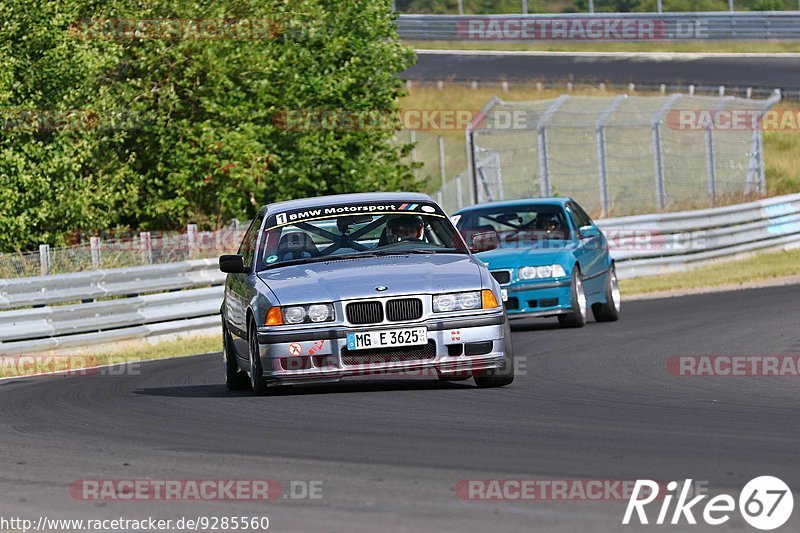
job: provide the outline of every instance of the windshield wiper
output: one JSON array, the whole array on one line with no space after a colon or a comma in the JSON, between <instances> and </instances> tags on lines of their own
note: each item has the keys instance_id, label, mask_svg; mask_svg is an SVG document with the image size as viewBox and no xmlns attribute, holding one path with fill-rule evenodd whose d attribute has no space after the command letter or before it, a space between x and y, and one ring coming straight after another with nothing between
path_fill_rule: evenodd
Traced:
<instances>
[{"instance_id":1,"label":"windshield wiper","mask_svg":"<svg viewBox=\"0 0 800 533\"><path fill-rule=\"evenodd\" d=\"M378 255L396 255L419 254L423 254L427 255L441 253L461 253L454 248L450 249L419 249L397 250L375 250L371 253Z\"/></svg>"}]
</instances>

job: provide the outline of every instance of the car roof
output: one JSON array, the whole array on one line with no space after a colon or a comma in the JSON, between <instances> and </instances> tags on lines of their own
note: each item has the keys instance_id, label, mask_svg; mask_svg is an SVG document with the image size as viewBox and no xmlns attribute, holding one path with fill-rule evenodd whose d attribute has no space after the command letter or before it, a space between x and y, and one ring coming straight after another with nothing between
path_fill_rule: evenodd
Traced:
<instances>
[{"instance_id":1,"label":"car roof","mask_svg":"<svg viewBox=\"0 0 800 533\"><path fill-rule=\"evenodd\" d=\"M573 200L569 197L560 196L558 197L541 197L518 199L478 204L458 210L453 214L463 214L475 211L487 209L510 207L524 207L534 205L552 205L563 206L568 202Z\"/></svg>"},{"instance_id":2,"label":"car roof","mask_svg":"<svg viewBox=\"0 0 800 533\"><path fill-rule=\"evenodd\" d=\"M284 201L270 204L263 207L271 211L282 211L329 205L344 204L364 202L433 202L432 198L426 194L418 193L400 193L394 192L382 193L356 193L315 197Z\"/></svg>"}]
</instances>

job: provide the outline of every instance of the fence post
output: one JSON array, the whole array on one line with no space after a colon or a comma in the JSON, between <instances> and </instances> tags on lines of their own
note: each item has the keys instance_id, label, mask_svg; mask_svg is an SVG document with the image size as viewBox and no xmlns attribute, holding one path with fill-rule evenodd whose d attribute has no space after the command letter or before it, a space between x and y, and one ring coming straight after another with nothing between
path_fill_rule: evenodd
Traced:
<instances>
[{"instance_id":1,"label":"fence post","mask_svg":"<svg viewBox=\"0 0 800 533\"><path fill-rule=\"evenodd\" d=\"M552 102L540 119L537 125L537 133L539 160L540 176L540 191L542 196L547 197L551 196L551 186L549 176L549 162L547 150L547 131L546 133L547 124L551 116L569 99L569 95L561 95Z\"/></svg>"},{"instance_id":2,"label":"fence post","mask_svg":"<svg viewBox=\"0 0 800 533\"><path fill-rule=\"evenodd\" d=\"M705 128L706 160L707 185L712 207L716 207L717 203L717 185L714 148L713 131L714 124L710 121ZM727 104L730 99L723 99L715 108L715 112L723 109Z\"/></svg>"},{"instance_id":3,"label":"fence post","mask_svg":"<svg viewBox=\"0 0 800 533\"><path fill-rule=\"evenodd\" d=\"M446 180L445 153L444 138L440 135L437 140L438 144L439 171L442 185L442 189L444 189Z\"/></svg>"},{"instance_id":4,"label":"fence post","mask_svg":"<svg viewBox=\"0 0 800 533\"><path fill-rule=\"evenodd\" d=\"M50 275L51 263L50 252L50 248L49 244L40 244L39 248L40 270L42 276Z\"/></svg>"},{"instance_id":5,"label":"fence post","mask_svg":"<svg viewBox=\"0 0 800 533\"><path fill-rule=\"evenodd\" d=\"M187 234L188 252L190 257L195 257L197 253L197 238L198 228L196 224L187 224Z\"/></svg>"},{"instance_id":6,"label":"fence post","mask_svg":"<svg viewBox=\"0 0 800 533\"><path fill-rule=\"evenodd\" d=\"M616 97L608 107L601 113L596 122L596 136L599 177L599 184L601 211L601 218L606 218L610 210L610 199L608 183L607 158L605 132L605 124L626 97L624 94Z\"/></svg>"},{"instance_id":7,"label":"fence post","mask_svg":"<svg viewBox=\"0 0 800 533\"><path fill-rule=\"evenodd\" d=\"M417 160L416 135L416 131L412 129L409 133L410 143L414 145L411 152L411 157L412 163L416 163L418 159ZM414 168L413 173L416 178L418 174L418 169Z\"/></svg>"},{"instance_id":8,"label":"fence post","mask_svg":"<svg viewBox=\"0 0 800 533\"><path fill-rule=\"evenodd\" d=\"M461 176L458 176L455 178L456 182L456 194L457 200L456 205L458 209L461 209L463 206L462 187Z\"/></svg>"},{"instance_id":9,"label":"fence post","mask_svg":"<svg viewBox=\"0 0 800 533\"><path fill-rule=\"evenodd\" d=\"M90 241L91 261L93 270L97 270L101 268L102 264L101 248L100 237L94 236L90 237Z\"/></svg>"},{"instance_id":10,"label":"fence post","mask_svg":"<svg viewBox=\"0 0 800 533\"><path fill-rule=\"evenodd\" d=\"M706 163L707 183L709 194L711 198L711 206L716 208L717 193L714 154L714 150L712 128L710 124L705 128L706 158Z\"/></svg>"},{"instance_id":11,"label":"fence post","mask_svg":"<svg viewBox=\"0 0 800 533\"><path fill-rule=\"evenodd\" d=\"M657 204L659 211L665 210L666 206L666 194L661 136L661 123L665 115L672 107L676 101L683 96L680 94L672 94L652 117L651 122L653 145L653 155L655 171L656 192Z\"/></svg>"},{"instance_id":12,"label":"fence post","mask_svg":"<svg viewBox=\"0 0 800 533\"><path fill-rule=\"evenodd\" d=\"M151 235L149 231L147 232L140 232L140 244L141 260L143 264L149 265L153 263L152 248Z\"/></svg>"}]
</instances>

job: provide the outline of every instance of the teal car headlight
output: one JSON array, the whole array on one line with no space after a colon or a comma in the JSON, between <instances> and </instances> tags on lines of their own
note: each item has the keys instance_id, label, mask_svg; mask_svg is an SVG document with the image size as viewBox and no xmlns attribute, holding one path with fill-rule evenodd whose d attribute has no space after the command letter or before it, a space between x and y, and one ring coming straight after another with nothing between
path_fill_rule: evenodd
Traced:
<instances>
[{"instance_id":1,"label":"teal car headlight","mask_svg":"<svg viewBox=\"0 0 800 533\"><path fill-rule=\"evenodd\" d=\"M523 280L540 279L548 279L561 277L565 277L566 273L563 267L559 264L552 264L554 265L537 266L539 267L529 266L521 267L519 270L519 279Z\"/></svg>"}]
</instances>

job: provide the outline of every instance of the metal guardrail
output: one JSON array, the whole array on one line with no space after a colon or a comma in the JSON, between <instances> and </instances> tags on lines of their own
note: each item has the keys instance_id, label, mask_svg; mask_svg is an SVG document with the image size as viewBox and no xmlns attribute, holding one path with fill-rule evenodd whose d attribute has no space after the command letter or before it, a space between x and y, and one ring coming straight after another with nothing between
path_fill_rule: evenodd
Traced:
<instances>
[{"instance_id":1,"label":"metal guardrail","mask_svg":"<svg viewBox=\"0 0 800 533\"><path fill-rule=\"evenodd\" d=\"M78 273L0 280L0 355L11 355L119 341L214 327L220 323L219 312L225 275L219 271L217 259L202 259L160 265L91 271Z\"/></svg>"},{"instance_id":2,"label":"metal guardrail","mask_svg":"<svg viewBox=\"0 0 800 533\"><path fill-rule=\"evenodd\" d=\"M225 277L218 269L216 260L205 259L168 264L25 278L0 280L0 355L13 355L92 345L217 327ZM686 270L707 261L733 258L759 251L800 247L800 193L743 204L695 211L625 217L598 221L599 225L611 240L619 276L625 278Z\"/></svg>"},{"instance_id":3,"label":"metal guardrail","mask_svg":"<svg viewBox=\"0 0 800 533\"><path fill-rule=\"evenodd\" d=\"M556 14L500 15L399 15L397 22L398 34L402 39L413 40L517 41L524 40L543 40L556 41L579 40L626 41L662 40L673 41L696 40L797 40L800 35L800 13L788 11L767 12L733 12L630 13ZM606 25L591 24L590 21L599 21ZM619 25L611 26L617 20Z\"/></svg>"},{"instance_id":4,"label":"metal guardrail","mask_svg":"<svg viewBox=\"0 0 800 533\"><path fill-rule=\"evenodd\" d=\"M620 278L627 278L685 271L698 264L712 260L739 258L756 252L800 247L800 194L770 198L748 203L702 210L615 218L598 221L598 225L609 238Z\"/></svg>"}]
</instances>

